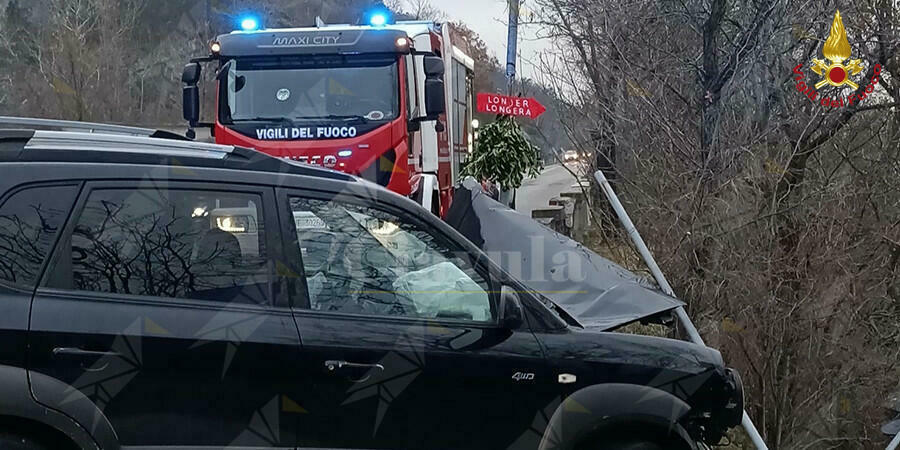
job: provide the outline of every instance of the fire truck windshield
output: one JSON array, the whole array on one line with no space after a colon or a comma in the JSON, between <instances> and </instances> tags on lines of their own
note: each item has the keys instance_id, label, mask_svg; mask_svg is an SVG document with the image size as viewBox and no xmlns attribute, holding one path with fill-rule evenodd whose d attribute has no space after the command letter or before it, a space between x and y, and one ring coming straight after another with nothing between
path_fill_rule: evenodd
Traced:
<instances>
[{"instance_id":1,"label":"fire truck windshield","mask_svg":"<svg viewBox=\"0 0 900 450\"><path fill-rule=\"evenodd\" d=\"M223 123L282 120L297 121L324 121L347 120L378 121L396 119L399 113L399 85L397 61L395 57L349 56L309 58L261 58L236 60L228 64L227 78L223 78L220 117Z\"/></svg>"}]
</instances>

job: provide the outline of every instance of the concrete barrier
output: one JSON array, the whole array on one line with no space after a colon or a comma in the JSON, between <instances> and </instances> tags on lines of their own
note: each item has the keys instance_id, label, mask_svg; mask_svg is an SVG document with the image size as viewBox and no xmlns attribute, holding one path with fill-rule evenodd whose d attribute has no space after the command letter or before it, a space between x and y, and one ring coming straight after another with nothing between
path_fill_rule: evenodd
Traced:
<instances>
[{"instance_id":1,"label":"concrete barrier","mask_svg":"<svg viewBox=\"0 0 900 450\"><path fill-rule=\"evenodd\" d=\"M566 235L579 242L583 242L591 225L589 206L587 198L582 188L584 182L580 182L572 186L571 190L562 192L559 197L551 198L548 207L532 210L532 218L557 231Z\"/></svg>"},{"instance_id":2,"label":"concrete barrier","mask_svg":"<svg viewBox=\"0 0 900 450\"><path fill-rule=\"evenodd\" d=\"M544 208L534 209L532 212L532 218L548 227L549 228L560 233L568 235L570 230L566 226L565 207L561 205L551 205Z\"/></svg>"},{"instance_id":3,"label":"concrete barrier","mask_svg":"<svg viewBox=\"0 0 900 450\"><path fill-rule=\"evenodd\" d=\"M565 226L570 230L573 226L573 218L575 206L575 203L573 199L565 197L562 193L560 197L555 197L549 200L549 206L562 206L564 209Z\"/></svg>"},{"instance_id":4,"label":"concrete barrier","mask_svg":"<svg viewBox=\"0 0 900 450\"><path fill-rule=\"evenodd\" d=\"M588 202L584 192L580 190L576 191L569 191L561 193L561 197L567 200L572 206L572 211L570 220L570 227L572 231L571 237L576 241L583 242L586 237L586 234L590 226L590 215Z\"/></svg>"}]
</instances>

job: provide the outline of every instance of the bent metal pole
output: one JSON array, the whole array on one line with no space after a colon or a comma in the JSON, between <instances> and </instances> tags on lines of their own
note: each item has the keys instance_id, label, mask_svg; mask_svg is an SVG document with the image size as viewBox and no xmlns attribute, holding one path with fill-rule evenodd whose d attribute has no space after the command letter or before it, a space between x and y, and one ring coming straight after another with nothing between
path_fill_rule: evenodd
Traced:
<instances>
[{"instance_id":1,"label":"bent metal pole","mask_svg":"<svg viewBox=\"0 0 900 450\"><path fill-rule=\"evenodd\" d=\"M662 291L673 298L677 297L624 208L602 171L597 170L593 176L601 187L607 199L614 210L626 232L634 244ZM679 307L675 310L677 318L692 342L699 345L705 345L696 328L691 321L683 307ZM749 416L745 410L742 417L742 425L748 434L751 440L759 450L769 450Z\"/></svg>"},{"instance_id":2,"label":"bent metal pole","mask_svg":"<svg viewBox=\"0 0 900 450\"><path fill-rule=\"evenodd\" d=\"M900 433L898 433L891 441L888 445L887 449L885 450L897 450L900 445Z\"/></svg>"}]
</instances>

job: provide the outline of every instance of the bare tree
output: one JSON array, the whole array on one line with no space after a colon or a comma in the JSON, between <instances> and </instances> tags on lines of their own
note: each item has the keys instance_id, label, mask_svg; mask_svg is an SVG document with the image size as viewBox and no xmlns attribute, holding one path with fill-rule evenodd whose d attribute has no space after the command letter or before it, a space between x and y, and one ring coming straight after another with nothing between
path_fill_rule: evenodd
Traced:
<instances>
[{"instance_id":1,"label":"bare tree","mask_svg":"<svg viewBox=\"0 0 900 450\"><path fill-rule=\"evenodd\" d=\"M391 0L385 3L392 10L407 16L414 20L429 20L441 22L447 19L446 13L441 10L432 3L431 0Z\"/></svg>"},{"instance_id":2,"label":"bare tree","mask_svg":"<svg viewBox=\"0 0 900 450\"><path fill-rule=\"evenodd\" d=\"M806 83L816 84L808 63L821 55L821 44L828 36L835 10L831 6L798 1L701 2L537 0L543 13L538 19L544 34L558 44L541 58L543 81L573 106L563 114L573 140L584 148L614 149L620 193L706 337L744 374L751 413L772 448L878 447L879 398L896 386L900 313L898 273L900 206L898 174L897 54L900 19L890 2L877 0L841 9L855 57L866 61L866 70L856 78L860 89L822 88L814 101L799 91L794 68L800 65ZM578 118L593 121L593 126L579 126ZM852 95L865 101L846 101ZM830 104L841 97L841 107Z\"/></svg>"}]
</instances>

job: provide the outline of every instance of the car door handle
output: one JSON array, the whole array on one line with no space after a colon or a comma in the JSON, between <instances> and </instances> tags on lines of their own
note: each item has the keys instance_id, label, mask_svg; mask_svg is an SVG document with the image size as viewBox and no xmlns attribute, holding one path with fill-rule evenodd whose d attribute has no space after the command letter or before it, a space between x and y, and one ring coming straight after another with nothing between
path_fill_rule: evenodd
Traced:
<instances>
[{"instance_id":1,"label":"car door handle","mask_svg":"<svg viewBox=\"0 0 900 450\"><path fill-rule=\"evenodd\" d=\"M372 364L354 363L345 361L335 360L329 360L324 362L326 367L329 371L334 371L345 368L352 369L375 369L384 370L384 366L381 364Z\"/></svg>"},{"instance_id":2,"label":"car door handle","mask_svg":"<svg viewBox=\"0 0 900 450\"><path fill-rule=\"evenodd\" d=\"M57 347L52 350L54 355L65 355L80 356L93 357L112 356L116 357L121 355L120 353L112 351L94 351L71 347Z\"/></svg>"}]
</instances>

